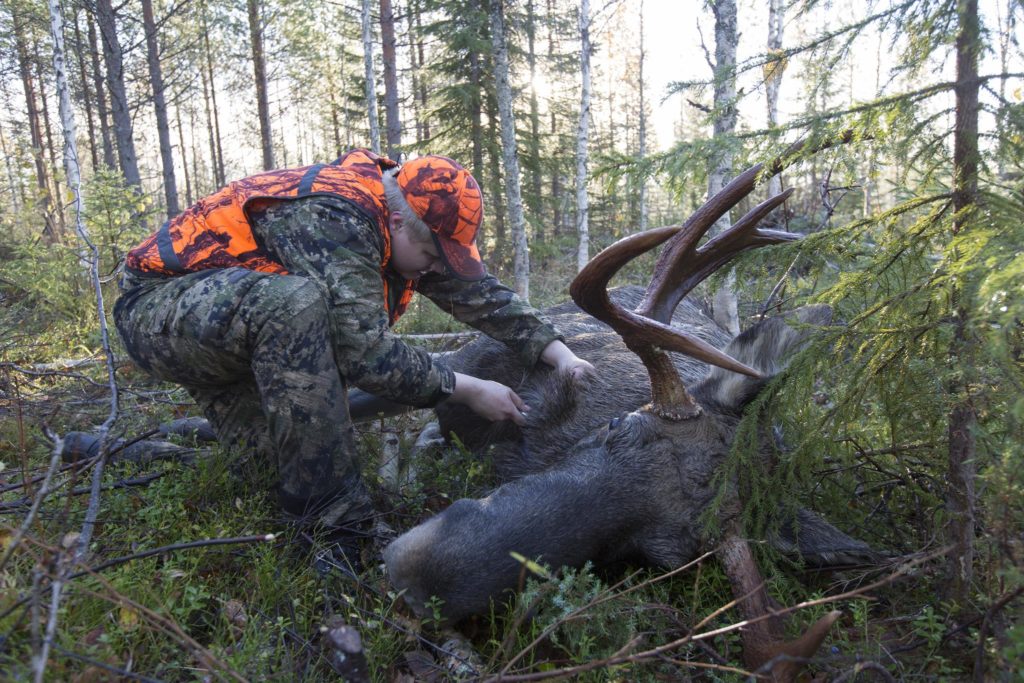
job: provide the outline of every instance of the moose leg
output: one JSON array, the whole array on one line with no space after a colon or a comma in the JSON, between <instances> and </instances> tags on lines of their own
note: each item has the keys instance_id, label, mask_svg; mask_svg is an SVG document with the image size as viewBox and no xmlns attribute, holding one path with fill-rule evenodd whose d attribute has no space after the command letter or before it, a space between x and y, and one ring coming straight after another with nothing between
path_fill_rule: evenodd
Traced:
<instances>
[{"instance_id":1,"label":"moose leg","mask_svg":"<svg viewBox=\"0 0 1024 683\"><path fill-rule=\"evenodd\" d=\"M637 517L637 501L623 498L625 475L597 459L577 461L573 467L530 475L503 485L486 498L478 500L461 499L436 516L403 534L385 549L384 556L390 582L396 589L405 590L405 599L418 614L424 614L432 598L440 599L443 618L453 622L470 614L486 612L492 599L499 599L523 583L524 566L512 556L513 552L554 567L583 565L587 561L608 557L622 548Z\"/></svg>"},{"instance_id":2,"label":"moose leg","mask_svg":"<svg viewBox=\"0 0 1024 683\"><path fill-rule=\"evenodd\" d=\"M773 680L779 683L788 683L794 680L802 665L804 660L813 656L833 624L842 613L834 610L820 619L796 640L785 642L782 637L781 625L777 618L773 616L763 579L747 541L733 532L726 537L721 545L720 557L731 583L741 616L748 623L742 630L745 665L753 672L768 666Z\"/></svg>"}]
</instances>

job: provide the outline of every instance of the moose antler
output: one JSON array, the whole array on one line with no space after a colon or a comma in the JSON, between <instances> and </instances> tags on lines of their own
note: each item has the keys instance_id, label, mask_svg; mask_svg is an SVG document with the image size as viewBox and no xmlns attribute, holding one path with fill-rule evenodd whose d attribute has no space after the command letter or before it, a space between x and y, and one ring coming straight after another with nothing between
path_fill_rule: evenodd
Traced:
<instances>
[{"instance_id":1,"label":"moose antler","mask_svg":"<svg viewBox=\"0 0 1024 683\"><path fill-rule=\"evenodd\" d=\"M757 228L759 222L788 198L793 190L784 191L755 206L731 227L699 247L698 242L721 216L752 191L759 176L773 176L793 162L807 142L799 141L766 166L758 164L740 174L690 216L683 225L654 229L619 240L593 258L570 285L571 296L582 309L612 327L623 339L628 348L639 356L650 374L653 410L664 418L678 420L700 416L701 408L687 391L666 351L677 351L714 365L759 379L761 373L699 339L669 326L678 303L699 283L742 251L801 238L795 233ZM728 523L720 555L744 619L749 622L743 630L744 658L750 669L767 669L774 681L792 681L804 660L814 654L840 613L835 611L819 620L800 637L789 643L783 641L778 621L774 618L762 575L735 518ZM607 292L608 281L628 262L662 243L666 243L655 266L653 277L638 308L630 312L612 302ZM851 130L812 149L812 153L854 139Z\"/></svg>"},{"instance_id":2,"label":"moose antler","mask_svg":"<svg viewBox=\"0 0 1024 683\"><path fill-rule=\"evenodd\" d=\"M767 165L758 164L741 173L691 215L683 225L658 228L624 238L599 253L580 272L570 286L570 294L580 308L612 327L623 339L628 348L639 356L650 374L653 410L667 419L687 419L700 414L701 408L689 395L666 351L676 351L717 366L757 378L760 373L701 340L671 327L671 317L679 302L698 284L738 254L750 249L800 239L799 234L758 228L758 223L791 195L792 189L776 195L754 207L730 228L698 248L698 243L716 221L752 191L759 176L777 174L796 160L807 141L799 141ZM635 311L629 311L613 303L607 293L608 282L623 265L666 241L644 297ZM852 131L847 131L838 137L813 148L814 152L853 139Z\"/></svg>"}]
</instances>

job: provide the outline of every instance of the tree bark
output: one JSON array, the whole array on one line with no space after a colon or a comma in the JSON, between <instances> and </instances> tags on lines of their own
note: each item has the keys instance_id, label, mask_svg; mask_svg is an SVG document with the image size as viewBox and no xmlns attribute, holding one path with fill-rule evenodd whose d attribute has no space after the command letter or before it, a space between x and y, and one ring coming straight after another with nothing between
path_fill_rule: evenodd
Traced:
<instances>
[{"instance_id":1,"label":"tree bark","mask_svg":"<svg viewBox=\"0 0 1024 683\"><path fill-rule=\"evenodd\" d=\"M764 69L766 97L767 120L769 129L775 129L778 124L778 95L783 73L786 65L782 49L785 9L784 0L769 0L769 6L767 50L769 60ZM769 179L768 186L768 196L775 196L782 191L780 175L776 174Z\"/></svg>"},{"instance_id":2,"label":"tree bark","mask_svg":"<svg viewBox=\"0 0 1024 683\"><path fill-rule=\"evenodd\" d=\"M53 221L56 228L56 235L57 241L62 241L66 228L62 199L63 195L60 179L57 171L58 167L56 147L52 130L42 57L38 52L38 43L34 47L34 62L36 69L37 82L39 86L40 117L43 124L44 145L49 157L49 174L52 185L50 196L54 198L54 203L52 213Z\"/></svg>"},{"instance_id":3,"label":"tree bark","mask_svg":"<svg viewBox=\"0 0 1024 683\"><path fill-rule=\"evenodd\" d=\"M209 100L207 104L207 114L211 140L211 148L214 177L214 185L222 188L226 183L226 173L221 134L219 126L219 112L216 97L216 87L213 69L213 55L209 37L210 33L205 3L201 11L203 31L205 78L204 83L208 84L209 90ZM206 93L204 84L204 98Z\"/></svg>"},{"instance_id":4,"label":"tree bark","mask_svg":"<svg viewBox=\"0 0 1024 683\"><path fill-rule=\"evenodd\" d=\"M535 231L534 239L542 242L545 238L543 229L544 221L540 217L543 200L540 140L541 138L538 95L536 85L537 77L536 31L537 18L535 8L535 0L528 0L526 29L527 41L527 56L530 73L530 129L528 162L532 192L528 202L529 213L534 221Z\"/></svg>"},{"instance_id":5,"label":"tree bark","mask_svg":"<svg viewBox=\"0 0 1024 683\"><path fill-rule=\"evenodd\" d=\"M268 94L265 56L263 42L263 32L261 10L258 0L247 0L247 10L256 94L262 155L263 170L271 170L275 168L271 122Z\"/></svg>"},{"instance_id":6,"label":"tree bark","mask_svg":"<svg viewBox=\"0 0 1024 683\"><path fill-rule=\"evenodd\" d=\"M517 294L525 300L529 300L529 282L530 270L528 244L521 194L520 173L512 98L512 91L509 79L509 61L504 18L503 0L491 0L490 14L491 36L494 53L496 90L499 111L503 161L505 170L505 184L514 254L514 286Z\"/></svg>"},{"instance_id":7,"label":"tree bark","mask_svg":"<svg viewBox=\"0 0 1024 683\"><path fill-rule=\"evenodd\" d=\"M132 122L124 82L122 49L118 40L115 14L110 0L96 0L97 21L102 42L108 90L110 96L114 133L117 144L117 150L119 165L127 183L141 191L141 181L132 134Z\"/></svg>"},{"instance_id":8,"label":"tree bark","mask_svg":"<svg viewBox=\"0 0 1024 683\"><path fill-rule=\"evenodd\" d=\"M577 271L581 270L589 261L589 208L587 191L588 171L588 151L591 96L591 84L590 61L592 49L590 38L590 0L581 0L578 26L581 40L580 56L581 78L581 93L579 119L577 130L576 159L576 199L577 207L576 228L578 239L577 262Z\"/></svg>"},{"instance_id":9,"label":"tree bark","mask_svg":"<svg viewBox=\"0 0 1024 683\"><path fill-rule=\"evenodd\" d=\"M470 106L471 112L470 129L472 149L472 173L476 179L483 179L483 150L484 146L482 121L483 115L483 103L481 95L481 56L475 51L470 51L468 59L470 64Z\"/></svg>"},{"instance_id":10,"label":"tree bark","mask_svg":"<svg viewBox=\"0 0 1024 683\"><path fill-rule=\"evenodd\" d=\"M181 118L181 110L180 104L175 107L176 120L179 142L179 151L181 159L185 184L186 205L190 207L193 203L193 198L191 178L189 170L187 150L186 146Z\"/></svg>"},{"instance_id":11,"label":"tree bark","mask_svg":"<svg viewBox=\"0 0 1024 683\"><path fill-rule=\"evenodd\" d=\"M362 0L362 12L361 19L365 81L367 114L368 118L371 150L379 155L381 146L377 106L372 35L371 8L370 0Z\"/></svg>"},{"instance_id":12,"label":"tree bark","mask_svg":"<svg viewBox=\"0 0 1024 683\"><path fill-rule=\"evenodd\" d=\"M422 120L422 137L424 141L429 140L431 134L430 129L429 111L427 105L427 80L424 73L419 73L419 79L418 94ZM422 71L425 65L425 55L423 37L421 0L414 0L415 12L415 24L416 28L415 37L415 47L418 58L418 68Z\"/></svg>"},{"instance_id":13,"label":"tree bark","mask_svg":"<svg viewBox=\"0 0 1024 683\"><path fill-rule=\"evenodd\" d=\"M949 517L947 540L956 549L949 555L947 596L963 608L968 607L973 576L974 542L976 517L975 480L977 471L975 437L977 414L972 397L974 357L970 331L971 322L961 283L953 284L954 336L950 350L951 363L961 371L949 388L956 401L948 417L948 460L946 506ZM958 31L955 43L957 70L954 140L953 198L954 210L953 238L968 230L979 200L978 177L979 146L978 139L979 94L978 65L981 42L977 0L957 0Z\"/></svg>"},{"instance_id":14,"label":"tree bark","mask_svg":"<svg viewBox=\"0 0 1024 683\"><path fill-rule=\"evenodd\" d=\"M638 143L638 157L641 162L646 158L647 133L647 126L644 70L646 58L645 47L644 20L644 4L641 0L639 8L639 58L638 73L639 107ZM646 178L642 171L639 178L639 195L638 208L640 232L646 231L648 227L648 214Z\"/></svg>"},{"instance_id":15,"label":"tree bark","mask_svg":"<svg viewBox=\"0 0 1024 683\"><path fill-rule=\"evenodd\" d=\"M162 173L167 213L169 219L180 213L174 165L174 160L170 137L170 129L164 90L164 86L157 37L157 30L151 0L141 0L143 11L143 20L147 50L147 58L156 119L162 167Z\"/></svg>"},{"instance_id":16,"label":"tree bark","mask_svg":"<svg viewBox=\"0 0 1024 683\"><path fill-rule=\"evenodd\" d=\"M391 0L380 0L380 20L382 44L383 78L384 77L387 154L391 159L398 159L401 146L401 122L400 118L394 22Z\"/></svg>"},{"instance_id":17,"label":"tree bark","mask_svg":"<svg viewBox=\"0 0 1024 683\"><path fill-rule=\"evenodd\" d=\"M12 3L11 10L18 66L25 97L31 145L38 193L37 204L44 222L44 236L51 244L58 240L57 227L50 213L51 198L44 154L39 112L37 106L34 81L31 64L31 58L28 47L29 39L26 26L16 6Z\"/></svg>"},{"instance_id":18,"label":"tree bark","mask_svg":"<svg viewBox=\"0 0 1024 683\"><path fill-rule=\"evenodd\" d=\"M94 170L99 168L99 155L93 111L93 98L89 89L89 81L85 64L86 45L84 43L79 23L79 14L77 9L74 14L75 53L82 92L82 104L86 117L91 163Z\"/></svg>"},{"instance_id":19,"label":"tree bark","mask_svg":"<svg viewBox=\"0 0 1024 683\"><path fill-rule=\"evenodd\" d=\"M90 59L92 64L94 93L96 93L97 115L99 119L103 151L103 158L104 164L108 170L113 170L116 166L114 147L111 134L104 77L100 62L100 53L96 28L92 13L87 11L87 30L90 47Z\"/></svg>"},{"instance_id":20,"label":"tree bark","mask_svg":"<svg viewBox=\"0 0 1024 683\"><path fill-rule=\"evenodd\" d=\"M713 152L709 164L709 178L708 197L714 196L731 179L734 155L732 151L732 137L737 121L735 74L737 35L737 8L735 0L719 0L711 4L715 19L714 112ZM714 295L714 317L717 322L735 335L739 333L739 324L737 300L734 288L735 278L730 269L729 275ZM730 213L726 212L712 227L710 234L717 235L731 226Z\"/></svg>"},{"instance_id":21,"label":"tree bark","mask_svg":"<svg viewBox=\"0 0 1024 683\"><path fill-rule=\"evenodd\" d=\"M505 200L500 162L499 138L498 123L499 116L496 98L489 90L486 94L487 138L485 142L486 151L488 156L489 186L494 205L493 215L495 227L495 251L499 254L506 253L507 241Z\"/></svg>"}]
</instances>

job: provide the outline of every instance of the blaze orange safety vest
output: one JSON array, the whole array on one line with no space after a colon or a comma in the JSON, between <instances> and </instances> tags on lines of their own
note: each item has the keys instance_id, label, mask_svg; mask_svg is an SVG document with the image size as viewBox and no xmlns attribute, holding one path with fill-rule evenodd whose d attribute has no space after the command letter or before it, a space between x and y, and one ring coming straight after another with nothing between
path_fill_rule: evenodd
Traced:
<instances>
[{"instance_id":1,"label":"blaze orange safety vest","mask_svg":"<svg viewBox=\"0 0 1024 683\"><path fill-rule=\"evenodd\" d=\"M384 197L382 171L397 166L395 162L366 150L357 149L349 152L333 163L264 172L231 183L217 192L202 199L171 220L126 255L126 268L138 273L173 276L206 269L236 267L277 274L288 274L286 268L271 258L255 240L248 211L264 200L287 200L316 195L338 196L356 206L375 223L382 237L384 247L380 265L384 292L384 304L392 326L406 309L414 293L414 280L405 281L403 290L394 305L390 304L388 278L384 271L391 258L391 244L388 222L389 213Z\"/></svg>"}]
</instances>

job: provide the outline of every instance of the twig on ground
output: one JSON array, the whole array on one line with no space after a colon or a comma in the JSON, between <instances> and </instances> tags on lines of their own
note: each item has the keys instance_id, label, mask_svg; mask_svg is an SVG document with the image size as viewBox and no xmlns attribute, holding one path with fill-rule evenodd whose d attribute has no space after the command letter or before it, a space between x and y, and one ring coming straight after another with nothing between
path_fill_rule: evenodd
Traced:
<instances>
[{"instance_id":1,"label":"twig on ground","mask_svg":"<svg viewBox=\"0 0 1024 683\"><path fill-rule=\"evenodd\" d=\"M884 666L875 662L868 661L857 663L850 669L833 680L832 683L845 683L856 678L861 673L865 671L871 671L877 674L877 676L888 683L895 683L895 679Z\"/></svg>"},{"instance_id":2,"label":"twig on ground","mask_svg":"<svg viewBox=\"0 0 1024 683\"><path fill-rule=\"evenodd\" d=\"M33 522L40 506L51 490L50 482L60 460L60 450L55 447L51 455L49 466L40 488L37 492L32 504L21 525L16 531L0 558L0 571L2 571L20 543L28 529Z\"/></svg>"},{"instance_id":3,"label":"twig on ground","mask_svg":"<svg viewBox=\"0 0 1024 683\"><path fill-rule=\"evenodd\" d=\"M167 472L157 472L138 477L126 479L104 485L100 489L107 490L149 485L153 481L164 476ZM0 511L17 509L25 507L30 504L31 500L27 498L23 498L18 500L12 501L0 502ZM91 487L77 487L68 492L67 495L83 495L92 491Z\"/></svg>"},{"instance_id":4,"label":"twig on ground","mask_svg":"<svg viewBox=\"0 0 1024 683\"><path fill-rule=\"evenodd\" d=\"M158 679L146 676L122 669L78 653L73 652L64 648L58 643L54 643L53 648L65 656L85 663L97 668L116 674L119 679L123 678L128 680L141 681L144 683L163 683L162 679Z\"/></svg>"},{"instance_id":5,"label":"twig on ground","mask_svg":"<svg viewBox=\"0 0 1024 683\"><path fill-rule=\"evenodd\" d=\"M683 637L656 647L631 655L594 660L585 664L560 668L554 670L509 676L505 674L505 670L487 681L531 681L573 676L596 669L627 663L636 663L659 656L691 642L702 640L733 632L764 620L792 613L805 608L832 603L857 597L863 598L867 592L889 584L906 574L914 567L925 562L933 560L948 554L954 547L949 546L899 567L888 576L865 587L845 593L800 603L794 606L776 610L755 619L743 620L726 626L701 633L690 633ZM694 630L739 601L735 600L728 605L718 609L703 619Z\"/></svg>"},{"instance_id":6,"label":"twig on ground","mask_svg":"<svg viewBox=\"0 0 1024 683\"><path fill-rule=\"evenodd\" d=\"M612 592L636 574L626 578L601 592L587 603L554 622L546 628L530 643L505 664L498 676L501 678L510 671L512 666L551 634L557 628L580 617L588 610L606 601L620 597L685 571L702 562L717 551L712 550L677 568L652 578L617 594Z\"/></svg>"}]
</instances>

